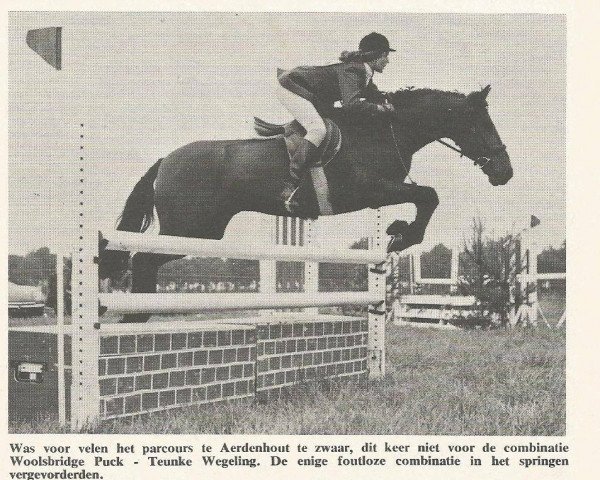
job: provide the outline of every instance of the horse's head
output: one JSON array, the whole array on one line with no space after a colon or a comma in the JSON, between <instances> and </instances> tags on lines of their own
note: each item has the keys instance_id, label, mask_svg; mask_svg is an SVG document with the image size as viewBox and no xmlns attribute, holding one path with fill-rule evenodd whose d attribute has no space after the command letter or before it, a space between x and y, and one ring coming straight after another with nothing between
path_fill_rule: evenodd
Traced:
<instances>
[{"instance_id":1,"label":"horse's head","mask_svg":"<svg viewBox=\"0 0 600 480\"><path fill-rule=\"evenodd\" d=\"M513 170L505 146L501 140L488 112L486 99L490 89L490 84L480 91L475 91L466 96L456 107L452 108L452 140L460 147L463 154L474 161L488 177L490 183L495 186L505 184L513 177Z\"/></svg>"}]
</instances>

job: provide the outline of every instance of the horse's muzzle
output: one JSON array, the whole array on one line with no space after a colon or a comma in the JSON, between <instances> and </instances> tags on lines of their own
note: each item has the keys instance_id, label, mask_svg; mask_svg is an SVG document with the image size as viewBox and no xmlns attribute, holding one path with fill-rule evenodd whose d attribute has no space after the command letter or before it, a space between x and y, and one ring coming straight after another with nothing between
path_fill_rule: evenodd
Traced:
<instances>
[{"instance_id":1,"label":"horse's muzzle","mask_svg":"<svg viewBox=\"0 0 600 480\"><path fill-rule=\"evenodd\" d=\"M488 177L489 181L493 186L497 186L504 185L513 177L513 170L510 166L506 171L500 174L490 175Z\"/></svg>"},{"instance_id":2,"label":"horse's muzzle","mask_svg":"<svg viewBox=\"0 0 600 480\"><path fill-rule=\"evenodd\" d=\"M494 186L505 185L513 176L513 169L510 162L510 157L504 152L496 157L492 158L490 162L482 168L483 172L487 175L490 183Z\"/></svg>"}]
</instances>

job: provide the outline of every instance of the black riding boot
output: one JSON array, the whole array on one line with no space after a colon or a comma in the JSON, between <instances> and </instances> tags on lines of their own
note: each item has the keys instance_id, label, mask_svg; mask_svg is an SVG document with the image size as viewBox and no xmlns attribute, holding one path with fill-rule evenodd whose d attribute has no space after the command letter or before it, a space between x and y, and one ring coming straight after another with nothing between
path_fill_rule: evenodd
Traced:
<instances>
[{"instance_id":1,"label":"black riding boot","mask_svg":"<svg viewBox=\"0 0 600 480\"><path fill-rule=\"evenodd\" d=\"M314 158L318 149L314 144L307 140L303 139L292 157L290 161L290 177L284 182L284 186L281 195L281 197L287 210L292 213L299 206L298 202L293 199L294 195L307 168L314 162Z\"/></svg>"}]
</instances>

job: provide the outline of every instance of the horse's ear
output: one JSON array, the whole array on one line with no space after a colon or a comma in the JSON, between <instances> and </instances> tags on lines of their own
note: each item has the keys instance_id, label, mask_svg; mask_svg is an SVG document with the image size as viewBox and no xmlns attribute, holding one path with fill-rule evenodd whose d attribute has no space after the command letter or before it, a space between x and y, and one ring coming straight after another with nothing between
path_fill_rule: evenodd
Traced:
<instances>
[{"instance_id":1,"label":"horse's ear","mask_svg":"<svg viewBox=\"0 0 600 480\"><path fill-rule=\"evenodd\" d=\"M481 90L472 92L467 96L467 102L472 106L476 106L480 105L485 102L491 88L491 85L488 85Z\"/></svg>"}]
</instances>

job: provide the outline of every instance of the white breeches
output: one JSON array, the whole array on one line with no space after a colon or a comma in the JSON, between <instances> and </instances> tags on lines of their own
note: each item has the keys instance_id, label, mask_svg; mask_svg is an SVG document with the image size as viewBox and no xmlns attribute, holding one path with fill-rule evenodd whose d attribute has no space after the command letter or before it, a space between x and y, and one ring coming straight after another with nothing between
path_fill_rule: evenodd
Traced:
<instances>
[{"instance_id":1,"label":"white breeches","mask_svg":"<svg viewBox=\"0 0 600 480\"><path fill-rule=\"evenodd\" d=\"M322 143L326 136L326 127L323 120L311 102L301 97L279 85L278 84L276 92L281 103L292 115L307 131L305 138L317 147Z\"/></svg>"}]
</instances>

